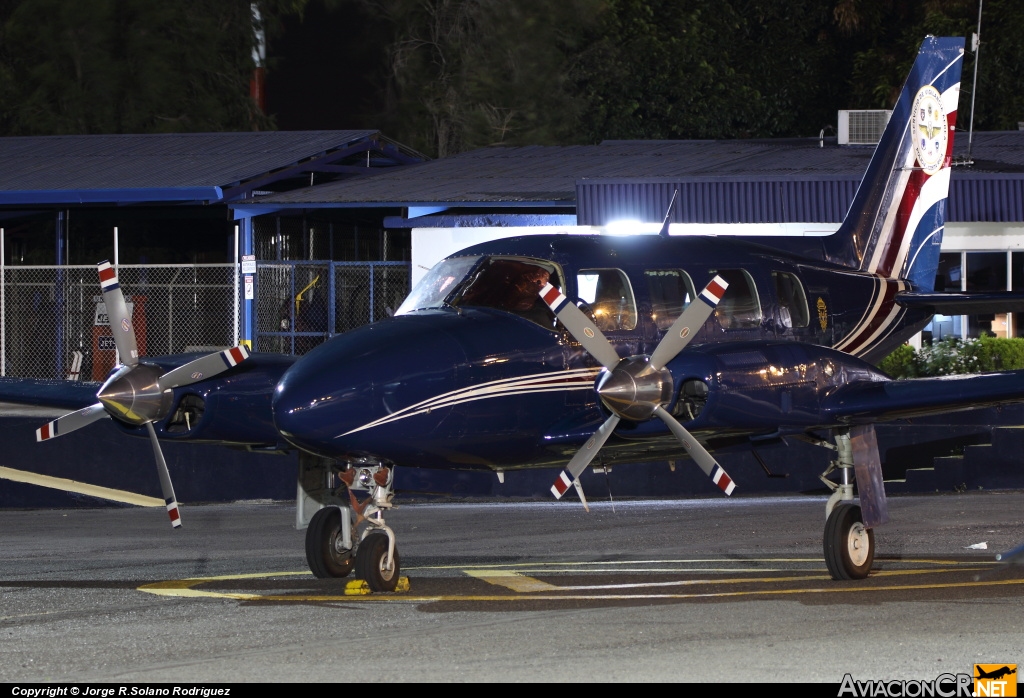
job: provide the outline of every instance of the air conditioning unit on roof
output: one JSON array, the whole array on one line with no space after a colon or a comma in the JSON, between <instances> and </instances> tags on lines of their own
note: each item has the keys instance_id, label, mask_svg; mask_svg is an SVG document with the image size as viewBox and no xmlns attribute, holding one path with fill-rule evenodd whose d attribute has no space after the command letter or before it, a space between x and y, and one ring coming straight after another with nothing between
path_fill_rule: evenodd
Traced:
<instances>
[{"instance_id":1,"label":"air conditioning unit on roof","mask_svg":"<svg viewBox=\"0 0 1024 698\"><path fill-rule=\"evenodd\" d=\"M837 139L839 145L874 145L878 143L891 114L891 110L839 110L838 117Z\"/></svg>"}]
</instances>

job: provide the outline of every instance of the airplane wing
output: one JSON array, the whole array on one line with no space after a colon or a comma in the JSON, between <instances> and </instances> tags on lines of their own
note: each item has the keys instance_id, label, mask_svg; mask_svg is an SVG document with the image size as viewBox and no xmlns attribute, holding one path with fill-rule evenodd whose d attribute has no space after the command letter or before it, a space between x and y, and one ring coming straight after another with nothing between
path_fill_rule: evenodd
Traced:
<instances>
[{"instance_id":1,"label":"airplane wing","mask_svg":"<svg viewBox=\"0 0 1024 698\"><path fill-rule=\"evenodd\" d=\"M873 423L1013 403L1024 402L1024 370L1004 372L884 381L852 382L838 388L823 399L821 406L822 414L838 423Z\"/></svg>"},{"instance_id":2,"label":"airplane wing","mask_svg":"<svg viewBox=\"0 0 1024 698\"><path fill-rule=\"evenodd\" d=\"M101 383L27 378L0 378L0 403L5 403L67 409L81 409L96 402L96 394L100 387Z\"/></svg>"},{"instance_id":3,"label":"airplane wing","mask_svg":"<svg viewBox=\"0 0 1024 698\"><path fill-rule=\"evenodd\" d=\"M906 308L928 309L937 314L947 315L1024 312L1024 292L1008 291L1004 292L969 292L958 293L936 292L924 293L904 292L896 295L896 302Z\"/></svg>"}]
</instances>

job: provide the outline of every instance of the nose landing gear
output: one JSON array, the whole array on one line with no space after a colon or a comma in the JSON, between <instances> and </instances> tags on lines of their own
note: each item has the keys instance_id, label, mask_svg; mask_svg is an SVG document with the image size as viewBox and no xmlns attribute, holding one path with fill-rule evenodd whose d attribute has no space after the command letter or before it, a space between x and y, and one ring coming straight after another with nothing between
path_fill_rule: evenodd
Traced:
<instances>
[{"instance_id":1,"label":"nose landing gear","mask_svg":"<svg viewBox=\"0 0 1024 698\"><path fill-rule=\"evenodd\" d=\"M297 509L297 527L307 526L305 545L307 561L311 571L317 578L345 578L355 569L356 577L364 581L371 592L396 591L400 581L400 561L393 530L385 524L384 512L392 507L394 470L382 464L346 464L303 454L299 457L300 467ZM369 492L369 497L361 503L354 493ZM306 515L310 510L314 512L308 519Z\"/></svg>"}]
</instances>

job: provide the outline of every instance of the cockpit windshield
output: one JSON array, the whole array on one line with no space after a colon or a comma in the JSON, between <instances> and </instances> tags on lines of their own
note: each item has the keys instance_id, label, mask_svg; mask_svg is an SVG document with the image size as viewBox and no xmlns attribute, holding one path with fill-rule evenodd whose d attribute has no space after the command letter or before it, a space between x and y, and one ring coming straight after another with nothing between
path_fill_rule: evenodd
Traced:
<instances>
[{"instance_id":1,"label":"cockpit windshield","mask_svg":"<svg viewBox=\"0 0 1024 698\"><path fill-rule=\"evenodd\" d=\"M443 307L446 301L463 282L468 274L479 262L480 256L469 256L447 259L442 261L435 265L419 282L394 314L399 315L418 310Z\"/></svg>"},{"instance_id":2,"label":"cockpit windshield","mask_svg":"<svg viewBox=\"0 0 1024 698\"><path fill-rule=\"evenodd\" d=\"M508 257L457 257L440 262L420 282L395 314L401 314L419 309L441 307L447 304L459 307L489 307L512 313L548 328L554 328L556 323L554 314L538 295L547 282L558 288L563 287L558 269L553 263L528 258Z\"/></svg>"}]
</instances>

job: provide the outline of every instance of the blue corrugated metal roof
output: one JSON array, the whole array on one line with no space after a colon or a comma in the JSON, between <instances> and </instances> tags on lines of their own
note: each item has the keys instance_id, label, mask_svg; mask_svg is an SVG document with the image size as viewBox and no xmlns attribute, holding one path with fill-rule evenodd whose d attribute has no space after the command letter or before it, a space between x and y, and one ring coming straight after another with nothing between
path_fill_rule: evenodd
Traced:
<instances>
[{"instance_id":1,"label":"blue corrugated metal roof","mask_svg":"<svg viewBox=\"0 0 1024 698\"><path fill-rule=\"evenodd\" d=\"M579 224L604 224L610 219L627 217L660 222L676 187L680 189L681 200L672 213L674 222L839 222L843 218L874 150L872 146L837 146L834 139L790 139L709 141L610 141L591 146L538 146L486 148L387 172L371 178L337 182L254 199L250 203L280 207L374 207L529 208L559 206L575 208ZM1024 172L1024 132L974 133L972 148L973 167L956 167L951 179L951 220L1024 220L1018 179ZM954 157L963 160L967 150L967 139L961 133Z\"/></svg>"},{"instance_id":2,"label":"blue corrugated metal roof","mask_svg":"<svg viewBox=\"0 0 1024 698\"><path fill-rule=\"evenodd\" d=\"M278 178L316 170L323 163L325 172L339 172L338 159L347 149L376 147L383 153L393 151L400 160L403 153L410 161L424 158L388 140L374 130L341 130L337 131L208 133L48 136L0 138L0 204L68 203L130 200L188 200L197 191L205 198L217 188L224 190L254 182L263 187Z\"/></svg>"}]
</instances>

